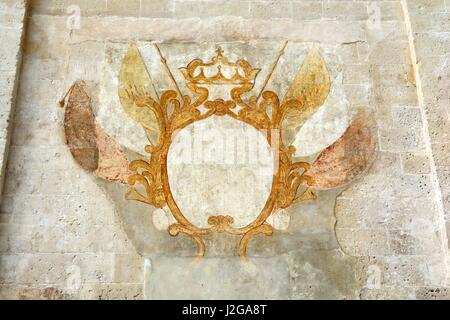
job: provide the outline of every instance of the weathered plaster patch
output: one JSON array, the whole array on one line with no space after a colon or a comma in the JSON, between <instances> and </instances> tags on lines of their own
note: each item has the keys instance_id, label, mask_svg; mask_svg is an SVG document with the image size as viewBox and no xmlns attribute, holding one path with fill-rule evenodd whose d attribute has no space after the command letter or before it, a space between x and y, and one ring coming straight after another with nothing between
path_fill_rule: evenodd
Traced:
<instances>
[{"instance_id":1,"label":"weathered plaster patch","mask_svg":"<svg viewBox=\"0 0 450 320\"><path fill-rule=\"evenodd\" d=\"M94 115L92 111L90 98L84 90L81 83L76 83L72 88L68 100L68 104L65 111L64 123L66 139L71 152L74 158L81 167L86 170L91 172L96 170L98 168L99 154L96 137L96 128Z\"/></svg>"},{"instance_id":2,"label":"weathered plaster patch","mask_svg":"<svg viewBox=\"0 0 450 320\"><path fill-rule=\"evenodd\" d=\"M97 144L99 152L98 167L94 172L97 176L113 182L119 182L127 185L127 183L130 172L128 168L129 163L125 154L117 143L112 138L105 134L102 128L97 123L96 125L95 131Z\"/></svg>"},{"instance_id":3,"label":"weathered plaster patch","mask_svg":"<svg viewBox=\"0 0 450 320\"><path fill-rule=\"evenodd\" d=\"M67 107L65 111L64 124L67 143L76 162L84 169L100 177L113 182L127 183L127 179L129 175L128 162L126 156L117 143L106 134L100 126L96 123L91 104L91 99L85 91L84 86L81 82L76 82L70 90Z\"/></svg>"},{"instance_id":4,"label":"weathered plaster patch","mask_svg":"<svg viewBox=\"0 0 450 320\"><path fill-rule=\"evenodd\" d=\"M343 136L334 144L323 151L308 172L315 180L315 188L323 189L332 188L349 183L367 170L375 159L376 149L377 143L370 123L371 121L366 112L360 110Z\"/></svg>"}]
</instances>

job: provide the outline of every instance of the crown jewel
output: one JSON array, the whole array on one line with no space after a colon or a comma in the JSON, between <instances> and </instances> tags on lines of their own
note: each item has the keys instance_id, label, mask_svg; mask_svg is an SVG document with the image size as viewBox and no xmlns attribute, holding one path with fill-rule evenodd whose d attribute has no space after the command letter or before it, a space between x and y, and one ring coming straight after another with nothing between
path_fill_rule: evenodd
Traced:
<instances>
[{"instance_id":1,"label":"crown jewel","mask_svg":"<svg viewBox=\"0 0 450 320\"><path fill-rule=\"evenodd\" d=\"M246 60L240 59L235 62L231 62L224 56L224 52L219 46L216 51L216 55L212 58L210 62L205 62L200 59L196 59L189 63L186 68L179 68L187 81L194 84L213 85L233 84L236 85L253 84L256 77L260 70L261 69L253 69L249 63Z\"/></svg>"}]
</instances>

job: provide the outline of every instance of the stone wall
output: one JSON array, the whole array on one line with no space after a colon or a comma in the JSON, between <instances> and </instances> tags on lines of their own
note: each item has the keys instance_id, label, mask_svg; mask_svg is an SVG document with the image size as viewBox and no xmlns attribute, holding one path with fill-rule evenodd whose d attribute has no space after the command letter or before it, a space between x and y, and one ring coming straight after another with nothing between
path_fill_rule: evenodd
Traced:
<instances>
[{"instance_id":1,"label":"stone wall","mask_svg":"<svg viewBox=\"0 0 450 320\"><path fill-rule=\"evenodd\" d=\"M174 252L170 255L140 255L111 200L96 183L94 178L76 165L66 144L63 128L63 111L57 103L75 80L82 79L91 87L94 105L97 101L102 81L98 66L108 58L107 43L126 44L134 40L176 42L213 42L258 40L312 42L339 48L335 63L342 71L344 89L351 106L364 108L375 113L379 145L378 157L366 176L341 191L335 203L336 235L340 248L335 250L291 251L287 254L265 260L275 267L268 273L261 269L261 279L280 277L275 291L267 293L263 292L264 284L253 280L255 285L222 287L221 297L249 298L253 287L272 298L362 298L424 298L447 297L447 279L448 247L445 223L448 219L448 136L448 37L448 11L443 0L397 1L243 1L134 0L61 1L33 0L23 54L14 124L0 215L0 296L5 298L84 299L206 297L198 283L185 282L186 291L176 289L184 276L182 265L192 262L191 257L181 258ZM204 273L229 262L225 274L232 278L240 270L231 260L209 259L191 274L207 284L218 276ZM167 277L167 270L173 270L180 275L174 280ZM144 224L151 223L149 216L138 222ZM3 1L9 9L17 2ZM236 280L248 281L245 275Z\"/></svg>"},{"instance_id":2,"label":"stone wall","mask_svg":"<svg viewBox=\"0 0 450 320\"><path fill-rule=\"evenodd\" d=\"M411 27L411 34L414 54L416 58L416 71L420 80L418 91L419 100L426 114L427 124L427 131L430 138L434 163L441 190L445 223L448 237L450 233L450 200L449 185L450 163L449 159L450 153L449 139L450 125L450 115L448 106L450 97L450 64L449 57L450 39L449 35L450 15L448 4L443 1L409 3L409 12Z\"/></svg>"},{"instance_id":3,"label":"stone wall","mask_svg":"<svg viewBox=\"0 0 450 320\"><path fill-rule=\"evenodd\" d=\"M1 62L0 71L2 75L0 86L0 104L1 108L0 115L0 194L1 196L5 175L6 165L10 140L11 123L13 117L18 78L22 59L22 53L21 49L23 38L25 25L26 7L25 1L2 1L0 4L0 18L1 43L5 44L0 50L0 56Z\"/></svg>"}]
</instances>

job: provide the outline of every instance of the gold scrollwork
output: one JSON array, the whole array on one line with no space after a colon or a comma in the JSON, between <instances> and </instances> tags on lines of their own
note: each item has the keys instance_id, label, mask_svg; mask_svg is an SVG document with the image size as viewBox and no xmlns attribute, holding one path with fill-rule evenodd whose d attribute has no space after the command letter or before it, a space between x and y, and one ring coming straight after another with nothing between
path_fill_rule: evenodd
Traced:
<instances>
[{"instance_id":1,"label":"gold scrollwork","mask_svg":"<svg viewBox=\"0 0 450 320\"><path fill-rule=\"evenodd\" d=\"M122 103L126 102L126 107L135 118L145 114L144 123L149 128L153 128L146 123L149 114L154 115L158 124L159 138L157 142L146 147L146 152L150 154L150 161L139 160L131 162L130 169L133 173L128 180L130 188L125 198L135 200L160 208L167 205L177 222L169 227L169 233L173 236L184 234L191 237L197 245L197 256L202 257L205 253L205 246L202 237L214 233L225 233L242 236L238 250L239 255L245 260L247 252L247 246L251 238L257 234L272 235L273 227L265 222L276 209L286 208L295 203L317 198L311 188L314 183L313 179L304 173L309 169L309 163L293 161L293 155L296 149L292 146L286 147L283 142L281 130L283 120L291 109L301 110L305 102L292 95L282 104L276 93L264 90L259 96L253 96L246 100L241 96L253 89L255 79L260 70L254 68L245 60L231 62L223 55L223 51L219 48L215 57L209 62L205 63L199 59L194 60L185 68L181 69L189 88L196 98L192 100L190 96L181 94L179 89L164 91L158 101L148 90L148 78L130 74L133 64L139 66L137 72L142 72L142 58L136 54L137 47L132 46L124 62L119 93ZM209 217L207 228L200 228L191 223L183 214L177 205L170 188L167 167L167 157L175 133L193 123L214 116L228 116L251 125L265 135L270 146L275 150L274 156L279 168L273 175L272 190L261 212L255 220L246 226L239 228L233 227L234 217L220 215ZM212 101L208 100L209 94L207 85L219 85L224 83L235 85L231 92L231 100L216 99ZM204 68L216 68L213 77L205 77ZM172 80L174 79L158 47L156 47ZM231 68L232 77L227 77L222 73L223 68ZM201 104L208 110L202 113L198 108ZM135 81L143 78L145 87ZM286 45L280 51L280 56L284 51ZM304 190L298 194L301 185Z\"/></svg>"}]
</instances>

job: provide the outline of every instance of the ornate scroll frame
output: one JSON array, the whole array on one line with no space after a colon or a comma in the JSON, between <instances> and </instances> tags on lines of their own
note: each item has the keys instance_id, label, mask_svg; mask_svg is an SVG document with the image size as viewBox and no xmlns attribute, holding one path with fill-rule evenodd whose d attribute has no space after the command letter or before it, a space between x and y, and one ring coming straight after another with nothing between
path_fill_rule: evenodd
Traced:
<instances>
[{"instance_id":1,"label":"ornate scroll frame","mask_svg":"<svg viewBox=\"0 0 450 320\"><path fill-rule=\"evenodd\" d=\"M260 69L255 69L245 60L230 62L224 55L220 47L211 61L206 63L199 59L192 60L186 68L180 69L186 79L188 88L196 98L192 100L190 96L182 94L159 48L155 46L171 79L176 86L176 90L168 90L163 92L158 102L145 88L125 79L120 80L127 85L118 90L121 101L133 101L135 108L146 108L152 111L158 123L159 139L155 145L147 145L145 151L151 155L149 161L139 160L130 163L130 169L133 173L128 180L130 188L126 195L126 199L139 201L162 209L167 205L176 221L168 230L173 237L183 234L191 237L197 246L197 257L204 257L205 251L204 236L216 233L225 233L241 236L237 252L241 258L246 259L248 242L256 234L273 235L273 227L265 221L278 209L283 209L302 201L315 199L316 195L310 188L314 183L313 179L304 173L311 167L307 162L293 162L294 146L284 146L281 127L287 112L293 109L301 110L304 102L300 99L289 99L281 103L276 93L264 90L277 64L272 67L259 95L244 99L243 95L251 91ZM168 153L175 134L191 124L213 116L227 116L250 125L263 133L272 149L275 161L278 165L274 173L271 192L261 212L253 222L241 228L233 227L234 218L229 215L210 216L208 220L210 227L204 228L197 227L186 218L179 208L172 194L169 182L167 163ZM230 93L231 100L218 99L208 100L209 90L204 86L230 84L234 86ZM205 77L204 68L214 68L218 71L211 77ZM226 77L221 70L226 67L236 71L231 77ZM280 51L276 63L284 52L287 42ZM207 111L203 113L198 109L202 105ZM143 189L142 193L138 189L139 184ZM297 194L302 185L303 191Z\"/></svg>"}]
</instances>

